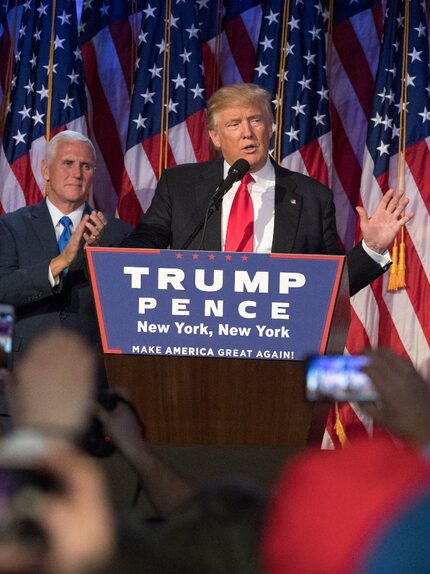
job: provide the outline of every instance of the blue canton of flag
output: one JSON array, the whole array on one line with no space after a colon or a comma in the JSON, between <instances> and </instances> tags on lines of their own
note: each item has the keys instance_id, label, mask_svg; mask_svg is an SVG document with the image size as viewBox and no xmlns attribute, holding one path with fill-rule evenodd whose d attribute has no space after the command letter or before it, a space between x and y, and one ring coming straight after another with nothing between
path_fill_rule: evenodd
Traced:
<instances>
[{"instance_id":1,"label":"blue canton of flag","mask_svg":"<svg viewBox=\"0 0 430 574\"><path fill-rule=\"evenodd\" d=\"M255 7L265 3L260 0L229 0L231 1L224 0L225 12L225 16L227 20L228 20L240 15L246 11L254 7Z\"/></svg>"},{"instance_id":2,"label":"blue canton of flag","mask_svg":"<svg viewBox=\"0 0 430 574\"><path fill-rule=\"evenodd\" d=\"M205 108L204 83L203 79L199 19L199 2L190 1L174 5L169 15L170 21L170 58L166 60L166 41L165 36L166 2L149 2L143 12L142 25L138 57L136 81L132 100L127 145L128 149L145 139L159 134L162 129L162 112L168 112L168 123L169 129L183 122L191 115ZM162 98L166 96L168 90L168 101L163 102ZM168 109L162 109L166 104Z\"/></svg>"},{"instance_id":3,"label":"blue canton of flag","mask_svg":"<svg viewBox=\"0 0 430 574\"><path fill-rule=\"evenodd\" d=\"M350 0L347 2L341 0L336 2L335 3L333 14L333 23L337 24L343 21L349 20L360 14L367 10L371 9L377 5L381 4L381 0Z\"/></svg>"},{"instance_id":4,"label":"blue canton of flag","mask_svg":"<svg viewBox=\"0 0 430 574\"><path fill-rule=\"evenodd\" d=\"M76 6L74 0L58 0L56 4L56 12L52 15L52 2L33 2L27 0L24 5L24 11L18 36L15 71L12 81L12 88L9 111L4 132L3 143L7 160L11 164L28 152L33 141L46 134L47 116L49 99L52 104L50 120L51 131L55 131L84 114L86 109L81 52L77 45L77 25ZM52 95L49 92L50 44L53 48L52 85ZM54 33L51 39L51 27L54 18Z\"/></svg>"},{"instance_id":5,"label":"blue canton of flag","mask_svg":"<svg viewBox=\"0 0 430 574\"><path fill-rule=\"evenodd\" d=\"M3 1L0 5L0 105L4 105L2 99L7 94L10 83L10 75L14 60L14 46L12 46L14 39L14 30L22 19L22 6L23 0L9 0ZM0 133L2 133L4 124L4 116L5 110L2 108L2 114L0 118Z\"/></svg>"},{"instance_id":6,"label":"blue canton of flag","mask_svg":"<svg viewBox=\"0 0 430 574\"><path fill-rule=\"evenodd\" d=\"M430 135L430 96L429 73L429 51L425 2L410 2L408 39L407 46L404 48L405 16L405 1L397 0L390 3L385 23L383 42L376 80L375 94L367 140L367 146L374 161L374 176L379 177L389 169L390 157L399 152L399 140L402 76L402 56L405 48L407 51L406 96L406 147L414 144Z\"/></svg>"},{"instance_id":7,"label":"blue canton of flag","mask_svg":"<svg viewBox=\"0 0 430 574\"><path fill-rule=\"evenodd\" d=\"M287 5L281 0L272 0L266 3L260 35L254 81L273 94L277 94L278 90L281 54L286 49L286 65L281 71L284 75L284 94L280 94L283 112L277 123L277 130L282 129L282 143L280 153L280 160L302 148L330 131L327 83L325 69L325 22L329 14L324 10L321 2L305 2L301 0L289 3L288 25L284 22ZM286 35L285 49L282 46L282 38ZM274 102L275 108L279 103L276 96Z\"/></svg>"},{"instance_id":8,"label":"blue canton of flag","mask_svg":"<svg viewBox=\"0 0 430 574\"><path fill-rule=\"evenodd\" d=\"M81 44L85 43L98 34L104 28L111 23L138 12L143 9L146 2L143 0L84 0L82 8L82 16L79 28L79 39Z\"/></svg>"},{"instance_id":9,"label":"blue canton of flag","mask_svg":"<svg viewBox=\"0 0 430 574\"><path fill-rule=\"evenodd\" d=\"M8 37L7 22L7 17L9 9L9 2L5 2L4 4L0 4L0 65L1 63L0 72L0 111L6 87L6 71L8 64L8 57L10 46L10 42ZM4 118L0 117L0 123ZM3 127L1 122L0 124L0 128Z\"/></svg>"}]
</instances>

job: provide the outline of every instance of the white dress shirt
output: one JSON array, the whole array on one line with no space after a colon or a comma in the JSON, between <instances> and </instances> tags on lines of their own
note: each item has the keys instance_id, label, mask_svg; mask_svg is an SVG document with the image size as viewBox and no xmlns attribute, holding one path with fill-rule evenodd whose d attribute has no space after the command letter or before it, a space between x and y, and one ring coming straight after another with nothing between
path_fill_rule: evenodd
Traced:
<instances>
[{"instance_id":1,"label":"white dress shirt","mask_svg":"<svg viewBox=\"0 0 430 574\"><path fill-rule=\"evenodd\" d=\"M260 170L251 174L255 181L250 183L248 186L254 208L254 252L261 253L270 253L272 249L274 226L275 184L275 170L269 158L264 167ZM240 181L235 183L232 187L224 196L222 204L221 227L221 241L222 249L224 249L228 220L233 200L240 183ZM224 160L224 178L226 177L230 166Z\"/></svg>"},{"instance_id":2,"label":"white dress shirt","mask_svg":"<svg viewBox=\"0 0 430 574\"><path fill-rule=\"evenodd\" d=\"M57 243L65 227L60 223L60 219L66 214L63 213L55 206L50 201L47 197L46 202L55 232L57 241ZM79 224L82 218L85 206L83 203L82 205L72 212L66 215L72 220L71 231L73 232ZM52 273L50 266L49 267L48 276L51 287L58 286L60 279L58 275L55 279Z\"/></svg>"}]
</instances>

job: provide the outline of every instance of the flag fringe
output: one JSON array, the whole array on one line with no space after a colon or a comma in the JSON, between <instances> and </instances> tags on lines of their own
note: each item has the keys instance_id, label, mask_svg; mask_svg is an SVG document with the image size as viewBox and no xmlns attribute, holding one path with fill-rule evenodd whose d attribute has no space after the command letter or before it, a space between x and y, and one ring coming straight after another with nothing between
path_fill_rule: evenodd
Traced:
<instances>
[{"instance_id":1,"label":"flag fringe","mask_svg":"<svg viewBox=\"0 0 430 574\"><path fill-rule=\"evenodd\" d=\"M388 291L396 291L398 288L398 246L396 241L393 246L392 253L392 264L390 268L389 277L388 287Z\"/></svg>"},{"instance_id":2,"label":"flag fringe","mask_svg":"<svg viewBox=\"0 0 430 574\"><path fill-rule=\"evenodd\" d=\"M345 430L345 429L340 418L339 408L338 403L335 403L335 412L336 418L334 426L334 430L337 436L342 447L342 448L348 445L349 443Z\"/></svg>"},{"instance_id":3,"label":"flag fringe","mask_svg":"<svg viewBox=\"0 0 430 574\"><path fill-rule=\"evenodd\" d=\"M401 289L406 287L406 274L405 251L405 243L401 241L400 246L398 263L397 276L397 289Z\"/></svg>"}]
</instances>

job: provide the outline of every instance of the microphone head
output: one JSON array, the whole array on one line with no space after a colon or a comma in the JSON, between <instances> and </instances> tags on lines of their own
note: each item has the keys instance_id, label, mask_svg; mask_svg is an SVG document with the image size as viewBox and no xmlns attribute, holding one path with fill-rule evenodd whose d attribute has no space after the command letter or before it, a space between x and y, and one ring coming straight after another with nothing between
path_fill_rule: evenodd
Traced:
<instances>
[{"instance_id":1,"label":"microphone head","mask_svg":"<svg viewBox=\"0 0 430 574\"><path fill-rule=\"evenodd\" d=\"M233 164L228 171L228 174L234 175L236 180L242 179L244 175L248 172L250 168L250 164L249 163L246 159L241 158L237 160L236 160Z\"/></svg>"}]
</instances>

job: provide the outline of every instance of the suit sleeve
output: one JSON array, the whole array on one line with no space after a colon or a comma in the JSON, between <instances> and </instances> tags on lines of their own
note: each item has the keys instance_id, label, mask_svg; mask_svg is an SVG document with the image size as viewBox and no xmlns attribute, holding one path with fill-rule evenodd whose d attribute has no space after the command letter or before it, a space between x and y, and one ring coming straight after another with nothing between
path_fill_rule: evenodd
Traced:
<instances>
[{"instance_id":1,"label":"suit sleeve","mask_svg":"<svg viewBox=\"0 0 430 574\"><path fill-rule=\"evenodd\" d=\"M347 259L349 276L350 294L352 296L383 274L390 266L390 264L383 267L372 259L365 251L364 251L361 240L354 248L347 253Z\"/></svg>"},{"instance_id":2,"label":"suit sleeve","mask_svg":"<svg viewBox=\"0 0 430 574\"><path fill-rule=\"evenodd\" d=\"M120 246L122 241L128 236L132 230L132 226L120 219L115 217L109 218L105 213L105 216L108 220L101 237L98 246L103 247L116 247ZM83 248L78 251L77 256L72 264L70 265L69 270L73 271L78 270L84 270L87 274L87 263L84 250Z\"/></svg>"},{"instance_id":3,"label":"suit sleeve","mask_svg":"<svg viewBox=\"0 0 430 574\"><path fill-rule=\"evenodd\" d=\"M108 221L107 225L106 225L102 236L100 239L100 246L105 247L115 247L119 246L124 239L129 235L132 230L132 226L120 219L112 217Z\"/></svg>"},{"instance_id":4,"label":"suit sleeve","mask_svg":"<svg viewBox=\"0 0 430 574\"><path fill-rule=\"evenodd\" d=\"M32 303L41 299L52 296L53 292L48 279L48 271L50 259L45 260L25 267L20 266L15 237L8 228L6 224L0 218L0 300L4 303L19 306Z\"/></svg>"}]
</instances>

